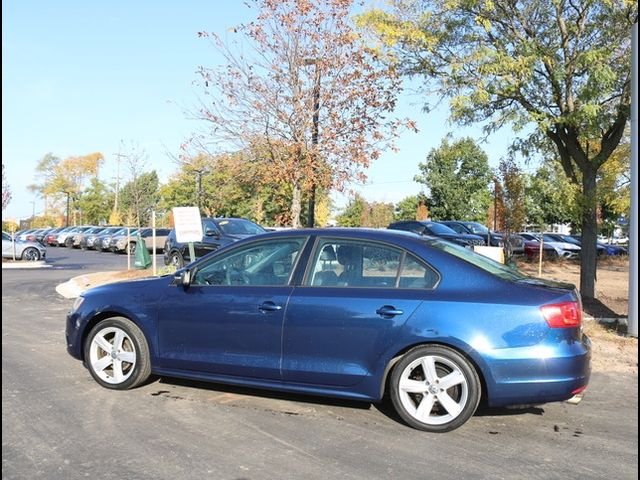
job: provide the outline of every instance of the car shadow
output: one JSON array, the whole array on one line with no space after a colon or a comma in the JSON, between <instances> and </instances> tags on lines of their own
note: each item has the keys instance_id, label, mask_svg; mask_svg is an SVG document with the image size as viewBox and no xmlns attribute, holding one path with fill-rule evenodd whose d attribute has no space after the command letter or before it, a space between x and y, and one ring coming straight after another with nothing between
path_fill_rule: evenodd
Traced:
<instances>
[{"instance_id":1,"label":"car shadow","mask_svg":"<svg viewBox=\"0 0 640 480\"><path fill-rule=\"evenodd\" d=\"M158 384L171 385L210 391L221 393L228 393L259 398L263 398L290 401L300 403L343 407L364 410L370 410L372 402L351 400L328 397L277 391L273 390L264 390L256 388L206 382L169 377L158 377Z\"/></svg>"},{"instance_id":2,"label":"car shadow","mask_svg":"<svg viewBox=\"0 0 640 480\"><path fill-rule=\"evenodd\" d=\"M381 402L371 402L341 399L319 396L276 391L198 381L169 377L156 378L145 383L150 384L157 379L160 385L177 386L219 393L228 393L252 397L288 401L305 404L341 407L362 410L370 410L372 407L390 420L402 424L406 424L395 410L389 397L385 396ZM531 415L543 415L545 410L539 406L527 406L511 408L488 407L482 401L474 415L476 417ZM151 395L156 396L164 392L160 390L159 392L152 392Z\"/></svg>"}]
</instances>

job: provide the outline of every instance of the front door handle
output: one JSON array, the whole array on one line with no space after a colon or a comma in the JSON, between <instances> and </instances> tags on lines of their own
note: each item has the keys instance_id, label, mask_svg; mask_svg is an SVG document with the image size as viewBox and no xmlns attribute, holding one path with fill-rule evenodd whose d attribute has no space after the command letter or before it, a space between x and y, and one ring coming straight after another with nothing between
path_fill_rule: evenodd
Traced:
<instances>
[{"instance_id":1,"label":"front door handle","mask_svg":"<svg viewBox=\"0 0 640 480\"><path fill-rule=\"evenodd\" d=\"M396 309L395 307L387 305L385 305L376 310L377 314L383 317L390 318L398 315L402 315L404 313L403 310Z\"/></svg>"},{"instance_id":2,"label":"front door handle","mask_svg":"<svg viewBox=\"0 0 640 480\"><path fill-rule=\"evenodd\" d=\"M258 308L262 311L264 312L271 311L278 311L282 309L282 306L278 305L271 301L265 301L267 302L263 302Z\"/></svg>"}]
</instances>

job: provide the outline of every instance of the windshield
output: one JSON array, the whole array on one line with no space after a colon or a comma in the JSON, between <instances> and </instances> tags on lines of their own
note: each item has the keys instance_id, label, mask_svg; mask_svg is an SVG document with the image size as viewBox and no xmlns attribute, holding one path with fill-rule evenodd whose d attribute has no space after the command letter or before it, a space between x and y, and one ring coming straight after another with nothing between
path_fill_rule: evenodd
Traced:
<instances>
[{"instance_id":1,"label":"windshield","mask_svg":"<svg viewBox=\"0 0 640 480\"><path fill-rule=\"evenodd\" d=\"M217 226L223 233L233 235L253 235L266 232L263 228L251 221L242 219L224 219L217 221Z\"/></svg>"},{"instance_id":2,"label":"windshield","mask_svg":"<svg viewBox=\"0 0 640 480\"><path fill-rule=\"evenodd\" d=\"M564 240L559 235L549 234L545 234L544 233L543 238L545 242L564 242Z\"/></svg>"},{"instance_id":3,"label":"windshield","mask_svg":"<svg viewBox=\"0 0 640 480\"><path fill-rule=\"evenodd\" d=\"M476 234L485 235L489 233L489 229L485 226L479 223L475 222L469 222L464 224L468 229L470 229L473 234Z\"/></svg>"},{"instance_id":4,"label":"windshield","mask_svg":"<svg viewBox=\"0 0 640 480\"><path fill-rule=\"evenodd\" d=\"M426 227L427 232L435 235L444 234L452 235L456 235L456 232L452 229L445 225L433 222L426 222L422 224Z\"/></svg>"},{"instance_id":5,"label":"windshield","mask_svg":"<svg viewBox=\"0 0 640 480\"><path fill-rule=\"evenodd\" d=\"M514 269L512 269L483 255L478 254L464 247L434 239L428 241L428 245L450 254L479 268L489 273L505 280L510 280L514 281L519 280L528 279L529 277Z\"/></svg>"},{"instance_id":6,"label":"windshield","mask_svg":"<svg viewBox=\"0 0 640 480\"><path fill-rule=\"evenodd\" d=\"M563 241L577 245L581 245L580 241L570 236L562 236Z\"/></svg>"}]
</instances>

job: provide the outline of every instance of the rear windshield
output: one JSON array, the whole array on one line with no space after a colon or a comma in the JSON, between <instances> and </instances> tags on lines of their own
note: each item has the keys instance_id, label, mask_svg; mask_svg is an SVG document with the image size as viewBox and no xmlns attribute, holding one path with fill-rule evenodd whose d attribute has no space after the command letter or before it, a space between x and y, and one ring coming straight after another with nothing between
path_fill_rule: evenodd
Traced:
<instances>
[{"instance_id":1,"label":"rear windshield","mask_svg":"<svg viewBox=\"0 0 640 480\"><path fill-rule=\"evenodd\" d=\"M427 243L431 246L454 256L475 266L489 273L505 280L515 281L530 278L519 272L489 258L483 255L478 254L468 249L449 242L445 242L440 240L431 239Z\"/></svg>"}]
</instances>

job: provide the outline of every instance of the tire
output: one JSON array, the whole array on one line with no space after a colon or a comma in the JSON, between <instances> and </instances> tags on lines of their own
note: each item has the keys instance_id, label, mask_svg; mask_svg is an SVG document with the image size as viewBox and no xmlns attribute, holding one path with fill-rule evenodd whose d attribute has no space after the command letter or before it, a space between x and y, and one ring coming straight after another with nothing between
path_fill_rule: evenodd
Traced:
<instances>
[{"instance_id":1,"label":"tire","mask_svg":"<svg viewBox=\"0 0 640 480\"><path fill-rule=\"evenodd\" d=\"M128 253L131 255L135 255L136 252L137 244L136 242L130 242L128 246Z\"/></svg>"},{"instance_id":2,"label":"tire","mask_svg":"<svg viewBox=\"0 0 640 480\"><path fill-rule=\"evenodd\" d=\"M403 420L410 426L417 429L437 433L448 432L461 426L476 412L481 396L481 385L479 377L473 365L463 356L453 349L438 345L419 346L406 353L396 365L392 372L389 385L391 398L394 408ZM445 382L451 386L442 388Z\"/></svg>"},{"instance_id":3,"label":"tire","mask_svg":"<svg viewBox=\"0 0 640 480\"><path fill-rule=\"evenodd\" d=\"M68 237L65 241L65 246L70 249L73 248L74 242L73 244L73 239L69 238Z\"/></svg>"},{"instance_id":4,"label":"tire","mask_svg":"<svg viewBox=\"0 0 640 480\"><path fill-rule=\"evenodd\" d=\"M169 265L175 266L178 269L183 267L184 265L184 260L182 256L179 251L175 251L173 252L172 252L169 258Z\"/></svg>"},{"instance_id":5,"label":"tire","mask_svg":"<svg viewBox=\"0 0 640 480\"><path fill-rule=\"evenodd\" d=\"M84 358L88 369L95 380L102 386L109 389L122 390L132 389L146 381L151 373L149 348L143 333L138 326L128 319L121 317L113 317L99 322L90 332L86 339L84 347Z\"/></svg>"},{"instance_id":6,"label":"tire","mask_svg":"<svg viewBox=\"0 0 640 480\"><path fill-rule=\"evenodd\" d=\"M21 259L25 261L39 261L41 256L39 250L33 247L29 247L24 250L23 251L21 255Z\"/></svg>"}]
</instances>

